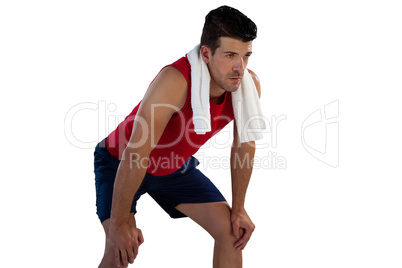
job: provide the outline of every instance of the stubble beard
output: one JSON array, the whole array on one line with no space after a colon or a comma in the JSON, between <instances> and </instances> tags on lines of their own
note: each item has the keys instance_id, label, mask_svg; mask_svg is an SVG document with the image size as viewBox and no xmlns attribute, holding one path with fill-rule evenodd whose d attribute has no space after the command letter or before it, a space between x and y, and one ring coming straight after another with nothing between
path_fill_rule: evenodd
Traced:
<instances>
[{"instance_id":1,"label":"stubble beard","mask_svg":"<svg viewBox=\"0 0 402 268\"><path fill-rule=\"evenodd\" d=\"M243 77L239 74L230 74L232 75L225 76L224 80L216 79L214 79L215 82L219 87L228 92L232 92L237 91L240 86ZM241 77L240 82L236 85L231 83L231 82L229 79L236 76L239 77L239 76Z\"/></svg>"}]
</instances>

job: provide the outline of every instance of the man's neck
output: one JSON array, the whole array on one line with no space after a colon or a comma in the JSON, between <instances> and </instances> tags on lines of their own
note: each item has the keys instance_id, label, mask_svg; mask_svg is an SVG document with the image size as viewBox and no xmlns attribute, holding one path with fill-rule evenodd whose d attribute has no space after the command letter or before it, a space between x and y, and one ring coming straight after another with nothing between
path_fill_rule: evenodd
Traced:
<instances>
[{"instance_id":1,"label":"man's neck","mask_svg":"<svg viewBox=\"0 0 402 268\"><path fill-rule=\"evenodd\" d=\"M220 87L215 83L212 81L211 80L210 91L210 98L211 102L215 103L216 104L222 103L224 99L225 93L226 91Z\"/></svg>"}]
</instances>

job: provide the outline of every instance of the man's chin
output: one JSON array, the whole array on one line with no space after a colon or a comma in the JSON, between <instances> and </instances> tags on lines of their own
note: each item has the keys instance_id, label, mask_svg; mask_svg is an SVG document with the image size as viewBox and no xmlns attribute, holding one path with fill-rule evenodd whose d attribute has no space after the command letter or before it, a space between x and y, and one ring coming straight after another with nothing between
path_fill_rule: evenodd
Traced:
<instances>
[{"instance_id":1,"label":"man's chin","mask_svg":"<svg viewBox=\"0 0 402 268\"><path fill-rule=\"evenodd\" d=\"M240 84L236 86L230 86L229 88L229 86L225 88L225 91L230 92L234 92L238 90L240 86Z\"/></svg>"}]
</instances>

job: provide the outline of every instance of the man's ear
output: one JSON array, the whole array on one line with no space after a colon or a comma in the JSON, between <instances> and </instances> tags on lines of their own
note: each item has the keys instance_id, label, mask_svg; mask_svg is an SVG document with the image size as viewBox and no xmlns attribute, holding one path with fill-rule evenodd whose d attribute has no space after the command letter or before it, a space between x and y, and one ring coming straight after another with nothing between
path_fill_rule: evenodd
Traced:
<instances>
[{"instance_id":1,"label":"man's ear","mask_svg":"<svg viewBox=\"0 0 402 268\"><path fill-rule=\"evenodd\" d=\"M207 64L210 62L210 59L212 56L211 50L206 46L204 44L201 48L201 56L204 62Z\"/></svg>"}]
</instances>

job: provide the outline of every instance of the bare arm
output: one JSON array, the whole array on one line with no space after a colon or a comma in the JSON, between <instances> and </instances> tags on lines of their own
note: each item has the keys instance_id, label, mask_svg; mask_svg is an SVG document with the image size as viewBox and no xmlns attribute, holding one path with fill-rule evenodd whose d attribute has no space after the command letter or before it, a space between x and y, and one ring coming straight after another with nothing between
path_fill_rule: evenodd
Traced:
<instances>
[{"instance_id":1,"label":"bare arm","mask_svg":"<svg viewBox=\"0 0 402 268\"><path fill-rule=\"evenodd\" d=\"M246 193L251 176L253 167L252 160L253 162L255 151L255 142L250 142L240 143L238 138L236 126L234 126L235 138L231 150L231 167L232 189L232 210L244 210L244 206Z\"/></svg>"},{"instance_id":2,"label":"bare arm","mask_svg":"<svg viewBox=\"0 0 402 268\"><path fill-rule=\"evenodd\" d=\"M158 76L150 86L145 95L142 101L136 116L137 118L134 123L131 137L127 147L123 153L116 177L113 197L111 219L112 223L116 223L127 222L129 216L133 198L141 183L145 175L147 162L141 159L148 159L153 148L159 140L166 126L174 112L182 108L186 100L187 86L186 80L178 70L172 67L166 67ZM152 105L162 104L164 105L156 107L152 113Z\"/></svg>"},{"instance_id":3,"label":"bare arm","mask_svg":"<svg viewBox=\"0 0 402 268\"><path fill-rule=\"evenodd\" d=\"M255 142L250 142L240 143L237 128L235 123L234 125L234 138L232 147L231 152L231 170L232 184L233 210L240 210L244 209L245 196L251 175L252 171L252 162L254 158L255 148ZM250 73L255 83L259 98L261 94L260 82L256 74L250 70Z\"/></svg>"},{"instance_id":4,"label":"bare arm","mask_svg":"<svg viewBox=\"0 0 402 268\"><path fill-rule=\"evenodd\" d=\"M187 83L185 79L179 71L172 67L167 67L161 72L149 87L142 101L137 113L129 143L123 154L116 176L113 195L110 228L109 232L111 241L115 250L115 256L116 264L120 264L120 259L122 265L127 266L127 261L131 263L133 262L138 252L138 244L136 230L136 226L130 225L129 220L131 206L135 194L141 184L146 173L147 161L153 148L159 140L163 132L173 113L181 109L184 105L187 93ZM152 111L152 104L163 104Z\"/></svg>"},{"instance_id":5,"label":"bare arm","mask_svg":"<svg viewBox=\"0 0 402 268\"><path fill-rule=\"evenodd\" d=\"M255 151L255 142L248 142L240 143L236 125L234 123L234 138L231 153L231 167L232 189L232 217L231 217L234 235L241 239L236 242L235 247L239 249L244 249L255 227L247 213L244 206L246 194L253 168L253 162ZM257 89L259 95L260 97L260 85L258 77L251 71L250 71ZM241 231L244 231L242 237L240 238Z\"/></svg>"}]
</instances>

